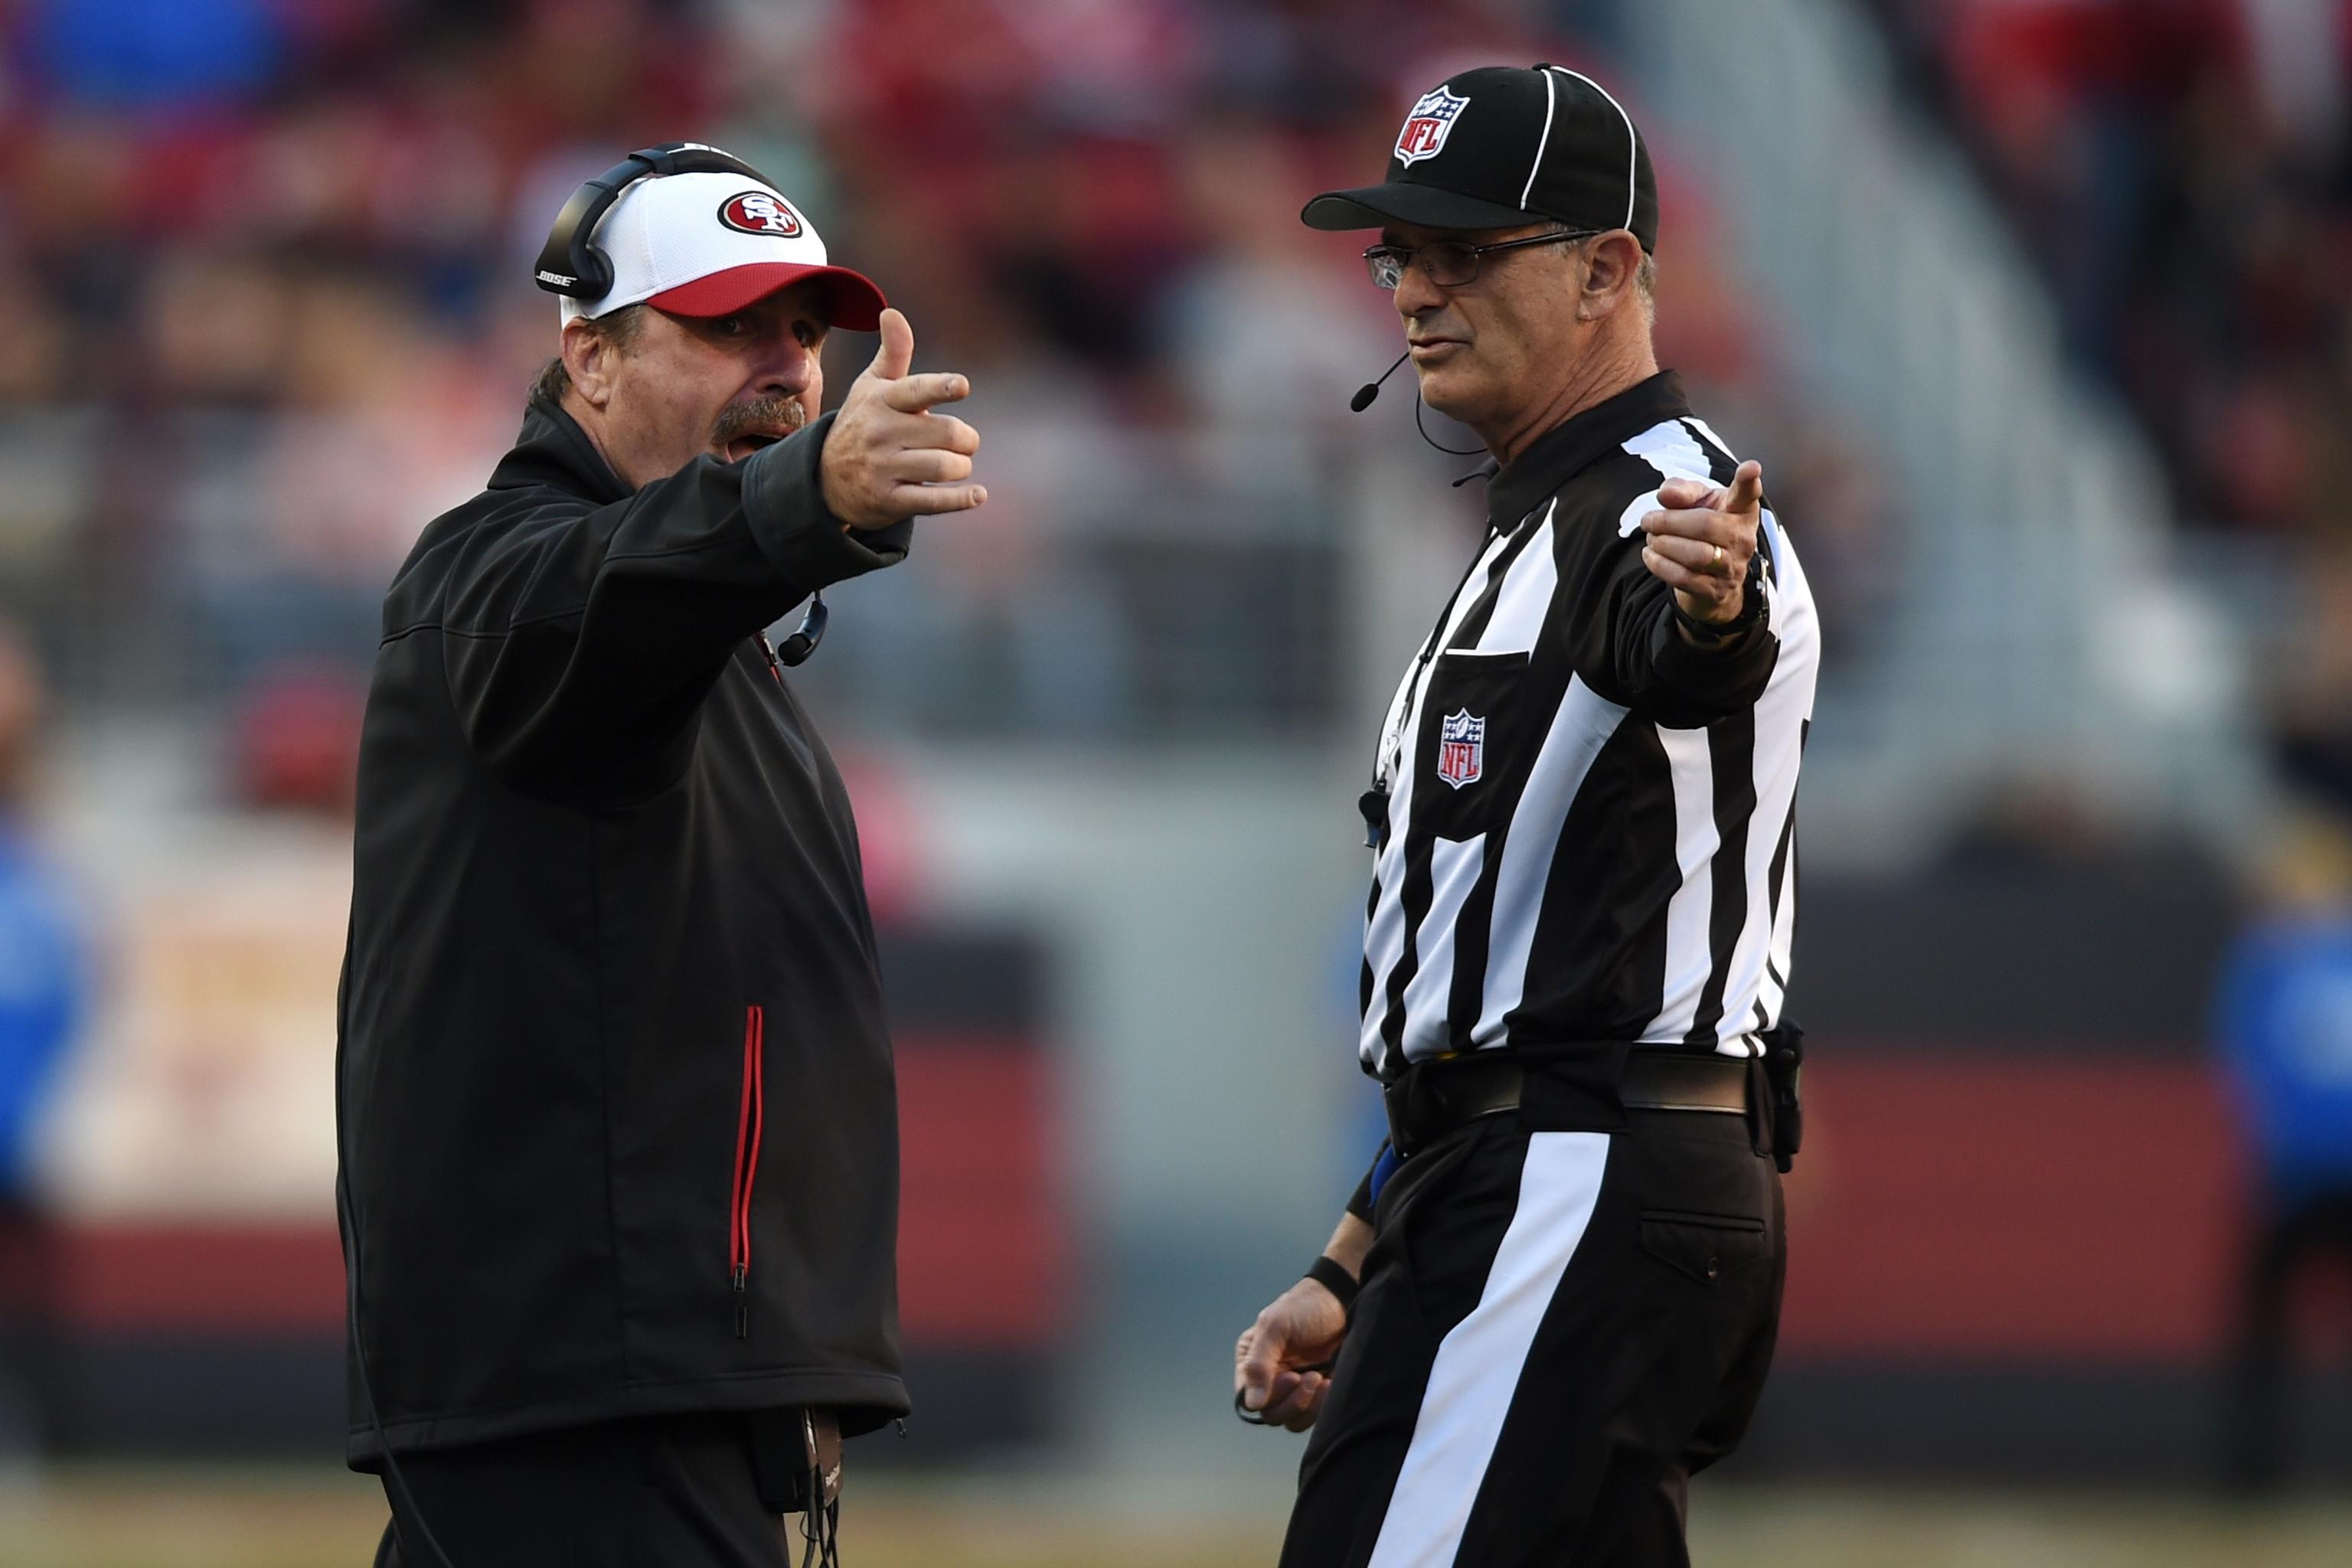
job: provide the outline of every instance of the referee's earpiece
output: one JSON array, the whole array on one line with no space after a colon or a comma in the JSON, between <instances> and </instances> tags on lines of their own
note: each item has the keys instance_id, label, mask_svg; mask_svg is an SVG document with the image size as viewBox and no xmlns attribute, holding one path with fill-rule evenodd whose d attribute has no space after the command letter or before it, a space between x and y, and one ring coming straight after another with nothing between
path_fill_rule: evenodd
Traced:
<instances>
[{"instance_id":1,"label":"referee's earpiece","mask_svg":"<svg viewBox=\"0 0 2352 1568\"><path fill-rule=\"evenodd\" d=\"M776 658L780 664L789 667L798 667L813 654L824 636L829 617L829 612L820 594L814 596L800 626L776 648Z\"/></svg>"}]
</instances>

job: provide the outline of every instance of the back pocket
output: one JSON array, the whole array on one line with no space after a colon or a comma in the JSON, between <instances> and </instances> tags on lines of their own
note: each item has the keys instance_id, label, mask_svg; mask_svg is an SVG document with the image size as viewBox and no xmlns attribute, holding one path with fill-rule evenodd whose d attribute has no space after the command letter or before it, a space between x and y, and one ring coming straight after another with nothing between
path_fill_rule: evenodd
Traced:
<instances>
[{"instance_id":1,"label":"back pocket","mask_svg":"<svg viewBox=\"0 0 2352 1568\"><path fill-rule=\"evenodd\" d=\"M1762 1219L1663 1210L1643 1210L1638 1221L1643 1248L1667 1267L1704 1285L1759 1267L1766 1254L1766 1228Z\"/></svg>"}]
</instances>

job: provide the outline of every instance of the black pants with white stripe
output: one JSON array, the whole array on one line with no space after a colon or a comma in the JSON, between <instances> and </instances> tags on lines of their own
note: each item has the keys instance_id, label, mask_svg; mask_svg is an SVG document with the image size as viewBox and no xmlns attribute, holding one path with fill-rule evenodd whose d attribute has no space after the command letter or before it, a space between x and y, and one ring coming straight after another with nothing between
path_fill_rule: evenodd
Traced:
<instances>
[{"instance_id":1,"label":"black pants with white stripe","mask_svg":"<svg viewBox=\"0 0 2352 1568\"><path fill-rule=\"evenodd\" d=\"M1355 1314L1304 1460L1281 1568L1601 1568L1682 1565L1687 1478L1734 1448L1757 1405L1773 1349L1785 1261L1780 1177L1738 1115L1636 1110L1622 1131L1527 1131L1505 1115L1475 1122L1413 1156L1383 1189Z\"/></svg>"}]
</instances>

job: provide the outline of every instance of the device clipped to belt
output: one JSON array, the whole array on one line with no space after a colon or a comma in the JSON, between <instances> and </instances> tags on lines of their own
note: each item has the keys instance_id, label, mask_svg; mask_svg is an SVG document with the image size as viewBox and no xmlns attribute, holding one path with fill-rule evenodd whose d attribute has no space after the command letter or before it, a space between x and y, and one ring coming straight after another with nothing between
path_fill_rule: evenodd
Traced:
<instances>
[{"instance_id":1,"label":"device clipped to belt","mask_svg":"<svg viewBox=\"0 0 2352 1568\"><path fill-rule=\"evenodd\" d=\"M1800 1086L1804 1029L1784 1015L1780 1022L1759 1037L1764 1047L1763 1066L1771 1093L1772 1148L1776 1167L1784 1174L1789 1173L1802 1142L1802 1114Z\"/></svg>"},{"instance_id":2,"label":"device clipped to belt","mask_svg":"<svg viewBox=\"0 0 2352 1568\"><path fill-rule=\"evenodd\" d=\"M779 1515L800 1514L803 1550L801 1568L838 1568L838 1520L843 1466L842 1436L836 1411L803 1408L760 1413L752 1417L752 1455L761 1505Z\"/></svg>"}]
</instances>

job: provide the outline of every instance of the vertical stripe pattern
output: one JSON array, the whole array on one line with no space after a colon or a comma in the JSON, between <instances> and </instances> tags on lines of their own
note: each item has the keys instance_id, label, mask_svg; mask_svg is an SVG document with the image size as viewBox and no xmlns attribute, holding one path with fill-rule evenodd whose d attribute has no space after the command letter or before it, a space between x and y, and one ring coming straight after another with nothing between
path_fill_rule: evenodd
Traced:
<instances>
[{"instance_id":1,"label":"vertical stripe pattern","mask_svg":"<svg viewBox=\"0 0 2352 1568\"><path fill-rule=\"evenodd\" d=\"M1572 679L1569 693L1555 714L1521 804L1522 816L1498 866L1483 1005L1471 1043L1481 1049L1506 1043L1505 1022L1525 997L1540 907L1550 887L1551 859L1571 803L1592 763L1627 713L1622 706L1606 701Z\"/></svg>"},{"instance_id":2,"label":"vertical stripe pattern","mask_svg":"<svg viewBox=\"0 0 2352 1568\"><path fill-rule=\"evenodd\" d=\"M1714 770L1708 730L1674 729L1657 725L1658 742L1666 755L1675 827L1674 864L1677 884L1667 908L1662 1005L1638 1037L1649 1041L1681 1040L1696 1021L1699 997L1711 968L1710 933L1715 886L1710 871L1720 832L1714 810Z\"/></svg>"},{"instance_id":3,"label":"vertical stripe pattern","mask_svg":"<svg viewBox=\"0 0 2352 1568\"><path fill-rule=\"evenodd\" d=\"M1411 831L1391 831L1378 850L1372 893L1367 912L1364 964L1361 981L1364 1011L1359 1054L1368 1062L1384 1058L1389 1046L1402 1039L1401 994L1417 963L1407 939L1419 935L1406 908L1412 847L1418 847ZM1390 823L1411 823L1415 797L1414 736L1427 700L1426 665L1420 658L1401 687L1375 766L1375 778L1390 797ZM1423 652L1446 647L1462 625L1491 594L1497 566L1526 541L1517 534L1497 534L1489 539Z\"/></svg>"},{"instance_id":4,"label":"vertical stripe pattern","mask_svg":"<svg viewBox=\"0 0 2352 1568\"><path fill-rule=\"evenodd\" d=\"M1629 1040L1666 1047L1747 1054L1780 1016L1790 979L1795 926L1797 780L1814 700L1820 636L1810 591L1785 521L1764 509L1758 546L1766 616L1732 698L1706 684L1733 678L1656 640L1681 636L1661 614L1664 590L1639 563L1641 522L1673 478L1727 484L1737 462L1712 429L1681 407L1678 395L1655 400L1664 416L1618 426L1522 516L1500 517L1389 707L1375 769L1382 818L1365 919L1359 1051L1368 1069L1386 1077L1434 1054L1553 1042Z\"/></svg>"}]
</instances>

